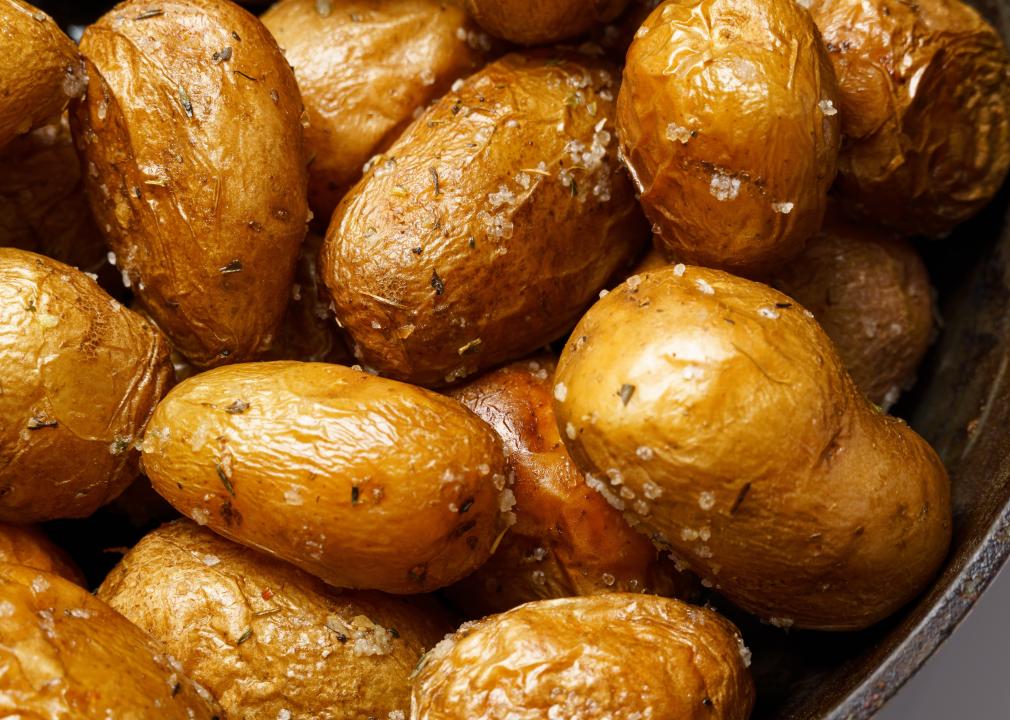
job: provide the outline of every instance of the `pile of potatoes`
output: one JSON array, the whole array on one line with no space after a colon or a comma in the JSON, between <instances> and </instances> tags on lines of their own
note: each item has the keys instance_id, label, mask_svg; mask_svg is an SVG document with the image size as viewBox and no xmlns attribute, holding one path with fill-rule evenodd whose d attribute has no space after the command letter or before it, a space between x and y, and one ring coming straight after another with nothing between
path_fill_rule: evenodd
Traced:
<instances>
[{"instance_id":1,"label":"pile of potatoes","mask_svg":"<svg viewBox=\"0 0 1010 720\"><path fill-rule=\"evenodd\" d=\"M373 718L377 720L747 719L756 697L745 638L703 601L715 594L774 627L829 631L865 629L901 609L927 586L945 558L951 533L950 481L938 455L889 408L911 384L937 329L930 276L911 238L942 238L993 198L1010 169L1010 56L995 30L960 0L663 0L280 0L258 17L228 0L125 0L85 29L78 47L46 13L20 0L0 0L0 713L38 718ZM96 589L34 523L91 516L130 487L151 487L182 516L146 533Z\"/></svg>"}]
</instances>

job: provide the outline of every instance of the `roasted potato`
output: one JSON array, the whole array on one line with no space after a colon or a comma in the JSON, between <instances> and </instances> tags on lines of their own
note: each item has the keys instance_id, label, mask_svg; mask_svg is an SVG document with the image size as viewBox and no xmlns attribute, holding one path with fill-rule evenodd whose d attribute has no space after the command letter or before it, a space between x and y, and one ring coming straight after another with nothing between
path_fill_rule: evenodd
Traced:
<instances>
[{"instance_id":1,"label":"roasted potato","mask_svg":"<svg viewBox=\"0 0 1010 720\"><path fill-rule=\"evenodd\" d=\"M631 528L616 510L588 485L567 454L556 426L552 403L554 360L549 356L539 356L532 360L518 362L490 373L450 393L495 429L506 448L506 467L514 476L516 523L503 538L493 556L475 572L447 590L448 596L466 614L479 616L502 611L532 600L610 592L643 592L669 595L689 593L694 583L659 555L648 539Z\"/></svg>"},{"instance_id":2,"label":"roasted potato","mask_svg":"<svg viewBox=\"0 0 1010 720\"><path fill-rule=\"evenodd\" d=\"M332 296L338 320L349 333L361 362L385 375L425 386L451 383L477 371L529 353L566 332L614 271L635 254L648 235L629 182L617 164L609 124L613 117L615 78L608 66L562 54L510 55L493 63L462 83L414 122L337 207L321 255L322 277Z\"/></svg>"},{"instance_id":3,"label":"roasted potato","mask_svg":"<svg viewBox=\"0 0 1010 720\"><path fill-rule=\"evenodd\" d=\"M465 0L466 9L483 28L493 35L522 45L533 45L548 44L575 37L616 18L628 4L627 0Z\"/></svg>"},{"instance_id":4,"label":"roasted potato","mask_svg":"<svg viewBox=\"0 0 1010 720\"><path fill-rule=\"evenodd\" d=\"M21 565L57 575L73 583L84 586L84 578L80 570L65 552L54 544L39 530L32 526L0 523L0 563Z\"/></svg>"},{"instance_id":5,"label":"roasted potato","mask_svg":"<svg viewBox=\"0 0 1010 720\"><path fill-rule=\"evenodd\" d=\"M199 374L175 387L157 408L143 443L144 467L155 489L183 514L238 542L275 554L339 587L375 589L404 594L424 592L452 583L476 568L490 556L493 542L505 528L515 496L506 486L502 445L492 430L458 403L434 393L336 365L290 362L240 364Z\"/></svg>"},{"instance_id":6,"label":"roasted potato","mask_svg":"<svg viewBox=\"0 0 1010 720\"><path fill-rule=\"evenodd\" d=\"M167 388L171 372L168 343L153 326L112 299L82 272L38 254L0 247L0 404L0 521L25 523L61 517L84 517L119 494L136 476L138 455L135 449L155 405Z\"/></svg>"},{"instance_id":7,"label":"roasted potato","mask_svg":"<svg viewBox=\"0 0 1010 720\"><path fill-rule=\"evenodd\" d=\"M618 103L618 133L622 156L641 192L641 201L667 249L682 260L752 275L767 271L800 252L808 239L819 229L825 211L826 193L835 176L839 143L838 92L832 67L808 12L793 0L668 0L657 7L639 30L629 51Z\"/></svg>"},{"instance_id":8,"label":"roasted potato","mask_svg":"<svg viewBox=\"0 0 1010 720\"><path fill-rule=\"evenodd\" d=\"M764 285L714 270L679 266L632 277L590 309L574 331L559 361L554 390L556 418L567 448L592 485L663 548L743 608L777 625L834 630L864 628L894 612L924 588L946 555L951 529L949 482L944 466L928 444L899 419L884 415L865 399L844 370L831 342L810 315L789 298Z\"/></svg>"},{"instance_id":9,"label":"roasted potato","mask_svg":"<svg viewBox=\"0 0 1010 720\"><path fill-rule=\"evenodd\" d=\"M842 129L845 140L839 160L839 191L853 210L908 234L943 235L979 210L996 194L1010 167L1010 56L998 33L974 9L958 0L918 0L908 3L891 0L812 0L809 8L822 34L839 80Z\"/></svg>"},{"instance_id":10,"label":"roasted potato","mask_svg":"<svg viewBox=\"0 0 1010 720\"><path fill-rule=\"evenodd\" d=\"M218 706L204 689L192 683L162 646L87 591L62 578L28 567L0 563L0 667L3 671L0 693L0 715L13 718L60 718L64 720L92 720L99 718L190 720L211 720L221 717Z\"/></svg>"},{"instance_id":11,"label":"roasted potato","mask_svg":"<svg viewBox=\"0 0 1010 720\"><path fill-rule=\"evenodd\" d=\"M456 79L480 67L491 44L456 3L450 0L279 0L262 18L293 66L309 120L304 136L311 159L309 167L309 202L316 216L328 222L341 198L361 176L363 165L374 155L389 146L424 105L445 93Z\"/></svg>"},{"instance_id":12,"label":"roasted potato","mask_svg":"<svg viewBox=\"0 0 1010 720\"><path fill-rule=\"evenodd\" d=\"M52 18L32 5L20 0L0 0L0 35L3 39L3 51L0 55L0 147L22 134L58 115L66 108L70 100L79 96L84 92L87 82L81 57L73 41L63 33Z\"/></svg>"},{"instance_id":13,"label":"roasted potato","mask_svg":"<svg viewBox=\"0 0 1010 720\"><path fill-rule=\"evenodd\" d=\"M187 359L200 367L249 359L269 346L289 300L295 263L307 221L306 174L301 122L302 107L294 76L272 37L256 18L227 0L167 0L158 3L130 0L117 6L85 31L81 44L91 81L83 102L76 103L71 119L76 144L87 166L86 188L94 214L125 277L153 318Z\"/></svg>"},{"instance_id":14,"label":"roasted potato","mask_svg":"<svg viewBox=\"0 0 1010 720\"><path fill-rule=\"evenodd\" d=\"M218 699L228 717L271 720L281 717L347 719L382 718L409 710L410 675L420 656L451 630L444 619L425 612L402 599L368 591L337 591L295 567L235 544L187 521L176 521L150 533L126 555L98 590L98 597L166 645L188 675L206 687Z\"/></svg>"},{"instance_id":15,"label":"roasted potato","mask_svg":"<svg viewBox=\"0 0 1010 720\"><path fill-rule=\"evenodd\" d=\"M412 720L540 720L544 718L657 718L684 720L747 720L754 702L754 688L747 668L750 655L735 627L712 611L656 596L615 593L597 596L537 601L462 627L456 634L441 643L423 659L412 693Z\"/></svg>"}]
</instances>

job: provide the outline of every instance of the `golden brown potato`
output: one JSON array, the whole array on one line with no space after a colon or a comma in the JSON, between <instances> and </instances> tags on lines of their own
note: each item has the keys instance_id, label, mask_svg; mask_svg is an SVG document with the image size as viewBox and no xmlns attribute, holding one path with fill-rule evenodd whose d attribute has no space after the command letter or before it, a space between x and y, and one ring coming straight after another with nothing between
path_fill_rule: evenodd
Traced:
<instances>
[{"instance_id":1,"label":"golden brown potato","mask_svg":"<svg viewBox=\"0 0 1010 720\"><path fill-rule=\"evenodd\" d=\"M490 428L458 403L434 393L336 365L275 361L232 366L196 375L174 388L156 410L143 443L144 467L155 489L182 513L234 540L279 556L339 587L375 589L402 594L425 592L454 582L483 563L512 514L513 494L505 485L502 445Z\"/></svg>"},{"instance_id":2,"label":"golden brown potato","mask_svg":"<svg viewBox=\"0 0 1010 720\"><path fill-rule=\"evenodd\" d=\"M822 223L828 189L834 179L839 142L838 93L831 66L809 13L793 0L699 0L667 0L648 17L629 50L618 105L618 127L622 156L640 189L642 204L669 251L685 261L751 274L760 273L797 254Z\"/></svg>"},{"instance_id":3,"label":"golden brown potato","mask_svg":"<svg viewBox=\"0 0 1010 720\"><path fill-rule=\"evenodd\" d=\"M0 148L17 136L23 134L62 112L72 98L80 97L88 83L81 58L73 41L63 33L52 18L32 5L20 0L0 0L0 35L3 39L3 51L0 55Z\"/></svg>"},{"instance_id":4,"label":"golden brown potato","mask_svg":"<svg viewBox=\"0 0 1010 720\"><path fill-rule=\"evenodd\" d=\"M0 407L0 521L25 523L61 517L84 517L116 496L136 477L138 454L134 448L155 406L167 388L171 372L168 343L153 326L112 299L82 272L47 258L21 250L0 247Z\"/></svg>"},{"instance_id":5,"label":"golden brown potato","mask_svg":"<svg viewBox=\"0 0 1010 720\"><path fill-rule=\"evenodd\" d=\"M187 521L176 521L150 533L128 553L100 587L98 597L166 645L188 675L206 687L218 699L228 717L269 720L281 717L353 720L369 717L382 718L409 710L410 675L420 656L452 630L445 621L401 599L373 592L338 591L290 565L232 543Z\"/></svg>"},{"instance_id":6,"label":"golden brown potato","mask_svg":"<svg viewBox=\"0 0 1010 720\"><path fill-rule=\"evenodd\" d=\"M844 366L859 388L876 404L888 410L904 390L914 383L916 371L929 346L933 331L933 303L929 277L924 263L912 244L864 223L858 224L834 215L800 256L773 275L770 284L796 300L813 314L834 344Z\"/></svg>"},{"instance_id":7,"label":"golden brown potato","mask_svg":"<svg viewBox=\"0 0 1010 720\"><path fill-rule=\"evenodd\" d=\"M311 159L309 167L309 202L315 214L327 223L341 198L361 176L363 164L397 138L419 109L446 92L455 80L478 69L490 44L453 0L279 0L262 18L293 66L310 121L304 136Z\"/></svg>"},{"instance_id":8,"label":"golden brown potato","mask_svg":"<svg viewBox=\"0 0 1010 720\"><path fill-rule=\"evenodd\" d=\"M604 595L533 602L476 623L468 623L424 657L412 691L412 720L541 720L545 718L667 718L681 720L747 720L755 697L748 669L749 653L735 627L713 611L654 596L613 593Z\"/></svg>"},{"instance_id":9,"label":"golden brown potato","mask_svg":"<svg viewBox=\"0 0 1010 720\"><path fill-rule=\"evenodd\" d=\"M465 0L467 10L482 27L493 35L519 44L528 45L550 44L579 35L616 18L628 4L628 0Z\"/></svg>"},{"instance_id":10,"label":"golden brown potato","mask_svg":"<svg viewBox=\"0 0 1010 720\"><path fill-rule=\"evenodd\" d=\"M644 592L670 595L690 592L694 583L664 560L646 537L636 532L597 492L588 487L563 446L555 421L552 403L554 360L548 356L539 356L532 360L519 362L489 373L450 394L496 429L506 450L506 465L514 480L516 523L503 538L493 556L483 566L446 591L459 608L472 617L503 611L532 600L609 592Z\"/></svg>"},{"instance_id":11,"label":"golden brown potato","mask_svg":"<svg viewBox=\"0 0 1010 720\"><path fill-rule=\"evenodd\" d=\"M322 276L334 300L337 317L356 345L356 355L364 364L394 378L424 385L444 384L533 351L567 331L610 276L637 251L645 237L644 223L627 179L617 164L612 134L614 76L605 66L563 55L509 55L470 77L414 122L343 201L334 215L321 255Z\"/></svg>"},{"instance_id":12,"label":"golden brown potato","mask_svg":"<svg viewBox=\"0 0 1010 720\"><path fill-rule=\"evenodd\" d=\"M247 360L268 347L289 300L294 267L307 219L305 159L300 119L301 103L294 77L272 37L257 19L227 0L166 0L154 6L141 0L121 3L86 30L80 45L87 61L90 84L84 101L76 104L72 117L75 141L87 167L86 187L95 217L115 255L116 262L151 315L180 351L196 366Z\"/></svg>"},{"instance_id":13,"label":"golden brown potato","mask_svg":"<svg viewBox=\"0 0 1010 720\"><path fill-rule=\"evenodd\" d=\"M188 720L210 720L221 717L219 708L206 692L186 677L176 661L157 642L85 590L60 577L22 566L0 563L0 665L3 669L0 713L5 717L93 720L97 718Z\"/></svg>"},{"instance_id":14,"label":"golden brown potato","mask_svg":"<svg viewBox=\"0 0 1010 720\"><path fill-rule=\"evenodd\" d=\"M5 563L29 567L59 576L73 583L84 586L85 582L81 571L64 551L55 545L39 530L32 526L0 523L0 563Z\"/></svg>"},{"instance_id":15,"label":"golden brown potato","mask_svg":"<svg viewBox=\"0 0 1010 720\"><path fill-rule=\"evenodd\" d=\"M842 129L845 140L839 160L839 189L851 207L872 219L910 234L942 235L975 213L994 196L1010 169L1010 57L997 32L972 8L958 0L918 0L909 3L886 0L813 0L809 8L822 34L839 80Z\"/></svg>"},{"instance_id":16,"label":"golden brown potato","mask_svg":"<svg viewBox=\"0 0 1010 720\"><path fill-rule=\"evenodd\" d=\"M680 265L631 278L596 304L575 329L559 361L554 392L558 425L572 429L562 437L575 462L587 473L587 482L639 523L642 531L746 610L779 625L835 630L863 628L891 614L922 590L944 558L950 538L951 516L948 475L932 448L900 420L882 414L855 388L827 337L808 312L769 287L717 271Z\"/></svg>"}]
</instances>

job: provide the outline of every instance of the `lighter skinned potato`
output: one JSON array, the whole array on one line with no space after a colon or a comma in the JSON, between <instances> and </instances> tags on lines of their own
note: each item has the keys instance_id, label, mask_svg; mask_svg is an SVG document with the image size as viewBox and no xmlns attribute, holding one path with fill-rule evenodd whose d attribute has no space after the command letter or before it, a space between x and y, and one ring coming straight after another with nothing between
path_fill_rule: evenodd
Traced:
<instances>
[{"instance_id":1,"label":"lighter skinned potato","mask_svg":"<svg viewBox=\"0 0 1010 720\"><path fill-rule=\"evenodd\" d=\"M617 17L628 3L628 0L466 0L466 10L491 34L522 45L535 45L548 44L575 37Z\"/></svg>"},{"instance_id":2,"label":"lighter skinned potato","mask_svg":"<svg viewBox=\"0 0 1010 720\"><path fill-rule=\"evenodd\" d=\"M6 563L25 566L57 575L78 585L85 586L84 578L80 570L63 550L55 545L38 529L32 526L0 523L0 563Z\"/></svg>"}]
</instances>

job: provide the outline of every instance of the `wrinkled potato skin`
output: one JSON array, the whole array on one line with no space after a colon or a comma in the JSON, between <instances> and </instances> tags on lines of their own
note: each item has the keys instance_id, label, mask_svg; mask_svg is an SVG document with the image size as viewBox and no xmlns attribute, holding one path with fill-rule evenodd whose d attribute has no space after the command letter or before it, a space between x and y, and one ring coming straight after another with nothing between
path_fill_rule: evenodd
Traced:
<instances>
[{"instance_id":1,"label":"wrinkled potato skin","mask_svg":"<svg viewBox=\"0 0 1010 720\"><path fill-rule=\"evenodd\" d=\"M531 352L566 332L609 277L635 254L647 233L630 184L616 161L616 145L607 129L594 127L613 116L616 73L592 62L557 54L505 56L466 80L458 92L450 92L412 124L336 209L321 255L322 276L333 298L337 316L357 346L356 357L384 375L422 385L441 385ZM583 143L588 154L596 137L600 157L571 172L575 184L563 185L573 159L565 147L573 140ZM509 200L497 195L502 188L513 194ZM546 175L536 169L545 162Z\"/></svg>"},{"instance_id":2,"label":"wrinkled potato skin","mask_svg":"<svg viewBox=\"0 0 1010 720\"><path fill-rule=\"evenodd\" d=\"M266 28L247 12L226 0L168 0L157 4L162 14L139 20L151 3L131 0L116 7L87 29L80 45L87 60L90 84L84 101L76 104L71 119L76 143L86 167L86 188L96 220L146 309L184 355L198 367L249 359L267 348L288 303L294 268L307 218L305 158L300 120L301 102L293 74ZM230 59L215 55L231 48Z\"/></svg>"},{"instance_id":3,"label":"wrinkled potato skin","mask_svg":"<svg viewBox=\"0 0 1010 720\"><path fill-rule=\"evenodd\" d=\"M543 45L575 37L616 18L628 4L628 0L465 0L466 8L473 18L490 34L523 45Z\"/></svg>"},{"instance_id":4,"label":"wrinkled potato skin","mask_svg":"<svg viewBox=\"0 0 1010 720\"><path fill-rule=\"evenodd\" d=\"M33 253L3 247L0 251L0 387L0 505L0 522L25 523L64 517L85 517L118 495L137 475L138 454L132 444L139 439L156 404L167 389L171 375L168 342L152 325L116 302L80 271Z\"/></svg>"},{"instance_id":5,"label":"wrinkled potato skin","mask_svg":"<svg viewBox=\"0 0 1010 720\"><path fill-rule=\"evenodd\" d=\"M692 583L659 558L656 550L646 537L636 532L597 492L589 488L562 444L554 417L552 396L554 361L550 356L537 356L534 360L518 362L487 374L450 394L484 420L502 437L508 470L514 474L516 524L504 536L493 556L478 570L447 590L450 598L470 616L480 616L503 611L532 600L610 592L644 592L672 595L690 591Z\"/></svg>"},{"instance_id":6,"label":"wrinkled potato skin","mask_svg":"<svg viewBox=\"0 0 1010 720\"><path fill-rule=\"evenodd\" d=\"M312 159L309 168L309 202L315 215L327 223L342 197L361 176L363 165L378 152L389 146L411 121L416 110L445 93L456 79L471 73L483 64L484 56L475 27L455 1L443 0L333 0L325 14L319 13L317 0L280 0L261 19L283 49L294 70L309 119L305 134L306 147ZM470 36L458 37L461 29Z\"/></svg>"},{"instance_id":7,"label":"wrinkled potato skin","mask_svg":"<svg viewBox=\"0 0 1010 720\"><path fill-rule=\"evenodd\" d=\"M0 5L0 34L4 39L4 50L0 58L0 147L62 112L70 100L83 93L87 82L82 61L74 42L66 36L51 17L31 5L20 0L1 0Z\"/></svg>"},{"instance_id":8,"label":"wrinkled potato skin","mask_svg":"<svg viewBox=\"0 0 1010 720\"><path fill-rule=\"evenodd\" d=\"M912 243L865 224L858 224L839 217L832 218L801 255L774 275L770 284L796 300L813 314L834 344L844 366L859 388L875 403L887 409L914 383L916 372L930 344L934 330L932 290L925 264Z\"/></svg>"},{"instance_id":9,"label":"wrinkled potato skin","mask_svg":"<svg viewBox=\"0 0 1010 720\"><path fill-rule=\"evenodd\" d=\"M573 423L577 439L564 441L577 465L605 482L616 473L639 498L651 496L646 513L630 502L625 511L640 521L640 529L744 609L778 624L829 630L864 628L894 612L924 588L945 556L952 526L947 472L932 449L902 421L879 413L856 389L823 331L801 307L772 288L713 270L691 267L662 270L632 278L594 306L576 328L558 364L555 409L559 426ZM626 405L617 394L624 385L634 386ZM643 445L652 451L647 461L640 454Z\"/></svg>"},{"instance_id":10,"label":"wrinkled potato skin","mask_svg":"<svg viewBox=\"0 0 1010 720\"><path fill-rule=\"evenodd\" d=\"M100 587L97 596L165 645L189 675L208 689L221 704L228 717L275 720L284 709L299 719L357 720L366 717L386 718L391 711L409 709L410 673L423 653L453 629L448 624L401 599L377 593L336 590L285 562L272 559L228 541L187 521L176 521L150 533L128 553Z\"/></svg>"},{"instance_id":11,"label":"wrinkled potato skin","mask_svg":"<svg viewBox=\"0 0 1010 720\"><path fill-rule=\"evenodd\" d=\"M942 235L975 213L995 195L1010 168L1010 57L997 32L972 8L957 0L926 0L906 3L889 0L813 0L809 9L823 36L839 80L844 143L839 160L839 191L853 210L907 234Z\"/></svg>"},{"instance_id":12,"label":"wrinkled potato skin","mask_svg":"<svg viewBox=\"0 0 1010 720\"><path fill-rule=\"evenodd\" d=\"M3 717L56 718L63 720L91 720L108 717L126 720L145 720L156 717L168 720L208 720L221 717L219 707L176 668L162 646L87 591L62 578L27 567L0 563L0 610L4 610L0 628L0 667L3 671L0 712Z\"/></svg>"},{"instance_id":13,"label":"wrinkled potato skin","mask_svg":"<svg viewBox=\"0 0 1010 720\"><path fill-rule=\"evenodd\" d=\"M39 530L32 526L0 523L0 563L5 563L29 567L59 576L78 585L85 586L85 580L80 570L63 550L55 545Z\"/></svg>"},{"instance_id":14,"label":"wrinkled potato skin","mask_svg":"<svg viewBox=\"0 0 1010 720\"><path fill-rule=\"evenodd\" d=\"M237 541L280 557L339 587L375 589L402 594L425 592L456 581L486 560L503 525L495 482L504 486L504 459L500 441L488 426L449 398L340 366L314 363L276 362L238 365L203 373L179 384L156 409L143 445L144 467L155 489L182 513ZM249 406L236 412L235 402Z\"/></svg>"},{"instance_id":15,"label":"wrinkled potato skin","mask_svg":"<svg viewBox=\"0 0 1010 720\"><path fill-rule=\"evenodd\" d=\"M596 596L537 601L465 626L429 654L414 682L411 720L461 720L480 717L489 720L539 720L550 717L596 720L642 713L644 717L684 720L747 720L754 701L754 687L745 665L743 643L735 627L713 611L654 596L614 593Z\"/></svg>"},{"instance_id":16,"label":"wrinkled potato skin","mask_svg":"<svg viewBox=\"0 0 1010 720\"><path fill-rule=\"evenodd\" d=\"M622 156L639 185L643 207L670 252L686 262L727 269L740 274L759 274L798 254L820 226L825 211L827 191L835 176L840 134L837 111L819 107L826 100L838 107L838 93L831 65L808 12L792 0L669 0L653 10L629 50L618 106L618 125ZM775 209L778 203L793 203L789 213Z\"/></svg>"}]
</instances>

